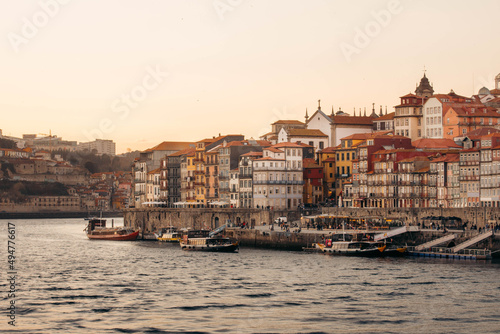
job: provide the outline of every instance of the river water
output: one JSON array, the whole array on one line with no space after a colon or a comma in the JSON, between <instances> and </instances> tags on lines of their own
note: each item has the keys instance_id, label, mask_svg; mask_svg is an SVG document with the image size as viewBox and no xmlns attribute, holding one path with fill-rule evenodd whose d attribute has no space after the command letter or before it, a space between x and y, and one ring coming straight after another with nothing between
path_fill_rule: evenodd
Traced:
<instances>
[{"instance_id":1,"label":"river water","mask_svg":"<svg viewBox=\"0 0 500 334\"><path fill-rule=\"evenodd\" d=\"M85 221L77 219L34 220L9 220L15 228L15 298L8 298L8 221L1 221L0 246L1 310L0 329L12 333L350 333L500 333L500 264L491 262L403 258L387 258L379 259L335 257L325 255L243 248L236 254L187 252L181 251L178 245L144 241L129 242L89 241L83 231ZM9 325L8 308L13 299L15 303L15 326ZM122 219L115 219L115 223L123 225Z\"/></svg>"}]
</instances>

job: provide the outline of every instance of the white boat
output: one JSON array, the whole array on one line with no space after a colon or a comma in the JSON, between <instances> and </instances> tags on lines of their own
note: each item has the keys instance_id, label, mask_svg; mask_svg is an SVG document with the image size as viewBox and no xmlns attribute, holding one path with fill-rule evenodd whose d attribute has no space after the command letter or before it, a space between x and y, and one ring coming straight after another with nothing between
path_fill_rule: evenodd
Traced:
<instances>
[{"instance_id":1,"label":"white boat","mask_svg":"<svg viewBox=\"0 0 500 334\"><path fill-rule=\"evenodd\" d=\"M181 238L181 234L178 231L176 227L170 226L169 227L161 228L156 232L155 233L155 237L156 237L158 241L171 242L179 242Z\"/></svg>"}]
</instances>

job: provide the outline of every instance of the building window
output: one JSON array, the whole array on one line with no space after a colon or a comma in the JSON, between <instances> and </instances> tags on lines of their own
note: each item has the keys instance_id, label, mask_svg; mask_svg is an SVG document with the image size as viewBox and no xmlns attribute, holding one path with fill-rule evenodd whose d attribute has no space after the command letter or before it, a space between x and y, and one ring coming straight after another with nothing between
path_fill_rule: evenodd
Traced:
<instances>
[{"instance_id":1,"label":"building window","mask_svg":"<svg viewBox=\"0 0 500 334\"><path fill-rule=\"evenodd\" d=\"M325 142L321 141L319 143L319 148L322 149L324 148L324 143Z\"/></svg>"}]
</instances>

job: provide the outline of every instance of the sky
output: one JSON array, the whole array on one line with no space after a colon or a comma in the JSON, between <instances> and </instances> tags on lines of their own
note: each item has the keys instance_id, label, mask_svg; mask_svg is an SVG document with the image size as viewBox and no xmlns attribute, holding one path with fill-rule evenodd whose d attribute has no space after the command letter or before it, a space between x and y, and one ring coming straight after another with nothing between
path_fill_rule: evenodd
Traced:
<instances>
[{"instance_id":1,"label":"sky","mask_svg":"<svg viewBox=\"0 0 500 334\"><path fill-rule=\"evenodd\" d=\"M3 134L20 137L24 134L53 134L66 140L91 141L97 138L115 140L118 154L129 150L144 150L163 141L196 141L221 134L242 134L249 138L255 138L270 131L272 123L280 119L304 120L306 108L310 116L317 108L319 99L323 111L342 110L351 114L365 108L370 112L372 103L391 112L401 96L413 91L425 72L437 93L448 93L452 88L457 94L471 96L484 86L493 88L494 78L500 71L499 16L500 1L357 0L348 1L308 0L135 0L33 0L13 1L1 0L0 5L0 101L1 115L0 124Z\"/></svg>"}]
</instances>

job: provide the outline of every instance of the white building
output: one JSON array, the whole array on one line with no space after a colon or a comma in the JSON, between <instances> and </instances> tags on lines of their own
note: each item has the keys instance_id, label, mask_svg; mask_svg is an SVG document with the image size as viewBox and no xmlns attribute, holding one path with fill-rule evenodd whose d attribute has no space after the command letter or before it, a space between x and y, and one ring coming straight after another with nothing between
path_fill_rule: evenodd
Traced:
<instances>
[{"instance_id":1,"label":"white building","mask_svg":"<svg viewBox=\"0 0 500 334\"><path fill-rule=\"evenodd\" d=\"M111 140L97 139L95 140L96 141L79 143L78 146L78 150L82 150L83 151L85 150L91 152L95 150L96 154L101 155L105 154L114 156L116 153L116 144Z\"/></svg>"},{"instance_id":2,"label":"white building","mask_svg":"<svg viewBox=\"0 0 500 334\"><path fill-rule=\"evenodd\" d=\"M262 158L253 160L253 180L254 186L253 191L254 203L254 207L271 207L278 210L295 208L302 203L303 183L302 146L294 143L284 142L264 149Z\"/></svg>"},{"instance_id":3,"label":"white building","mask_svg":"<svg viewBox=\"0 0 500 334\"><path fill-rule=\"evenodd\" d=\"M288 142L295 143L303 143L314 147L316 153L317 152L329 146L329 137L324 133L320 130L316 129L288 129L290 130L281 129L278 135L278 143Z\"/></svg>"},{"instance_id":4,"label":"white building","mask_svg":"<svg viewBox=\"0 0 500 334\"><path fill-rule=\"evenodd\" d=\"M147 173L146 192L146 201L149 202L155 202L159 201L160 197L160 168L151 171Z\"/></svg>"},{"instance_id":5,"label":"white building","mask_svg":"<svg viewBox=\"0 0 500 334\"><path fill-rule=\"evenodd\" d=\"M229 186L230 200L229 200L231 207L236 208L240 207L239 206L239 168L237 168L233 170L230 170L229 175Z\"/></svg>"}]
</instances>

